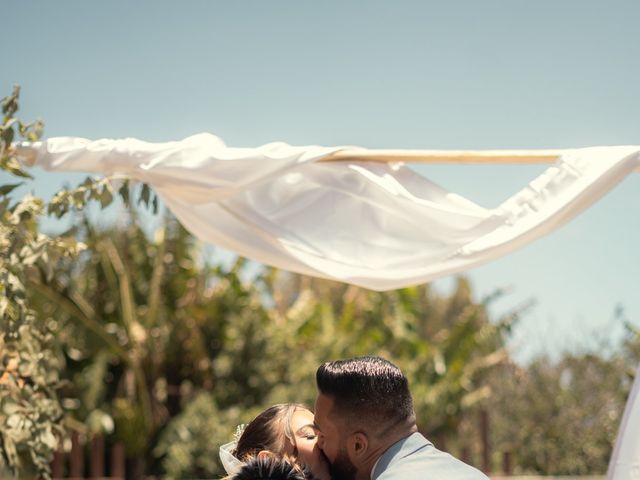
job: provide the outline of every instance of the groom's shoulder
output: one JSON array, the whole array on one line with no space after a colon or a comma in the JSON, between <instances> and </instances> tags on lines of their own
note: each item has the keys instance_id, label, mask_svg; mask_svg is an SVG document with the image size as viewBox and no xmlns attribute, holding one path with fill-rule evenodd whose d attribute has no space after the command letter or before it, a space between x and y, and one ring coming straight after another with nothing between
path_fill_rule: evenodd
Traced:
<instances>
[{"instance_id":1,"label":"groom's shoulder","mask_svg":"<svg viewBox=\"0 0 640 480\"><path fill-rule=\"evenodd\" d=\"M426 440L424 446L405 455L399 456L389 463L383 471L374 480L393 480L397 479L412 480L424 479L433 480L488 480L488 477L477 469L467 464L447 453L439 450Z\"/></svg>"}]
</instances>

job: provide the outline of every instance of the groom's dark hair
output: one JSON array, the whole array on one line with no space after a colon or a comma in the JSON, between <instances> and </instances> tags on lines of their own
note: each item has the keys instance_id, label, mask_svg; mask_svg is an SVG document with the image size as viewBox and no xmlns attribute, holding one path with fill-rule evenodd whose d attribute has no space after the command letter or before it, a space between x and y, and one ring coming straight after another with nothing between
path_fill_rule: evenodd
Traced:
<instances>
[{"instance_id":1,"label":"groom's dark hair","mask_svg":"<svg viewBox=\"0 0 640 480\"><path fill-rule=\"evenodd\" d=\"M416 420L407 379L398 367L383 358L368 356L323 363L316 372L317 387L320 393L332 397L333 403L331 414L339 417L344 422L348 422L350 427L365 424L376 429L379 433L403 422Z\"/></svg>"},{"instance_id":2,"label":"groom's dark hair","mask_svg":"<svg viewBox=\"0 0 640 480\"><path fill-rule=\"evenodd\" d=\"M293 461L287 458L273 455L250 457L240 469L237 473L226 479L229 480L316 480L309 468L299 466Z\"/></svg>"}]
</instances>

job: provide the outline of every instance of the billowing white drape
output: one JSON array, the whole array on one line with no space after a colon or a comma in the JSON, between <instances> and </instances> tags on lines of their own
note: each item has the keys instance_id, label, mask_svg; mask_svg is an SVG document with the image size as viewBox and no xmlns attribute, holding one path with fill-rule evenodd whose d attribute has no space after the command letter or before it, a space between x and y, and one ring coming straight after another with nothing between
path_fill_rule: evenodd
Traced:
<instances>
[{"instance_id":1,"label":"billowing white drape","mask_svg":"<svg viewBox=\"0 0 640 480\"><path fill-rule=\"evenodd\" d=\"M636 372L635 381L628 399L615 446L609 465L607 476L607 480L640 480L640 367Z\"/></svg>"},{"instance_id":2,"label":"billowing white drape","mask_svg":"<svg viewBox=\"0 0 640 480\"><path fill-rule=\"evenodd\" d=\"M212 134L199 134L177 142L149 143L133 139L92 141L68 137L52 138L37 146L38 165L54 171L86 171L107 174L121 173L150 184L180 221L197 237L263 263L300 273L339 280L376 290L386 290L429 281L441 276L465 270L510 252L552 231L572 218L602 196L640 164L640 146L590 148L573 150L524 188L495 208L487 209L442 188L404 166L361 162L318 162L325 156L341 148L311 147L293 147L283 143L274 143L255 148L230 148Z\"/></svg>"}]
</instances>

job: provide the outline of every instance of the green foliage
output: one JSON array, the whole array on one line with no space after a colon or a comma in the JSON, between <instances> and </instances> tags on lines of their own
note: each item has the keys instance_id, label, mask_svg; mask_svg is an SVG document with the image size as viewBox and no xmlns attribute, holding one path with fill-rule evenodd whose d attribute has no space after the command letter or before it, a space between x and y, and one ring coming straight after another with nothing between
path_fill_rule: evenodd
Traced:
<instances>
[{"instance_id":1,"label":"green foliage","mask_svg":"<svg viewBox=\"0 0 640 480\"><path fill-rule=\"evenodd\" d=\"M154 450L154 455L163 459L163 478L183 478L187 475L199 478L205 478L210 477L212 472L218 471L218 462L217 447L229 441L227 429L221 428L220 419L222 415L216 405L215 399L210 393L201 392L194 397L180 414L173 418L169 425L164 429ZM239 410L231 410L237 415L229 415L229 410L224 417L228 425L239 421L238 416Z\"/></svg>"},{"instance_id":2,"label":"green foliage","mask_svg":"<svg viewBox=\"0 0 640 480\"><path fill-rule=\"evenodd\" d=\"M0 127L0 169L18 177L32 178L22 167L12 150L12 142L16 141L21 138L31 141L35 141L41 136L43 129L43 123L39 120L29 124L25 124L20 120L14 117L19 108L19 102L18 104L20 90L19 86L15 86L12 94L2 99L1 104L3 119L2 125Z\"/></svg>"},{"instance_id":3,"label":"green foliage","mask_svg":"<svg viewBox=\"0 0 640 480\"><path fill-rule=\"evenodd\" d=\"M632 381L631 365L621 351L613 355L601 351L586 353L565 353L555 362L545 356L537 358L524 368L511 363L502 365L493 372L487 381L495 391L488 406L492 420L492 443L498 451L511 451L517 474L568 475L592 475L605 474ZM639 339L630 339L630 344L640 344Z\"/></svg>"},{"instance_id":4,"label":"green foliage","mask_svg":"<svg viewBox=\"0 0 640 480\"><path fill-rule=\"evenodd\" d=\"M129 206L130 198L130 181L126 179L116 179L112 177L105 177L98 179L87 177L81 184L72 189L65 189L57 192L47 206L47 214L60 218L70 212L81 210L91 201L97 201L103 209L112 204L115 192L119 197L125 206ZM156 194L151 192L150 187L146 184L142 184L139 197L138 204L143 204L147 209L151 205L153 214L158 214L158 198ZM116 191L114 185L120 183ZM7 187L17 187L12 185Z\"/></svg>"},{"instance_id":5,"label":"green foliage","mask_svg":"<svg viewBox=\"0 0 640 480\"><path fill-rule=\"evenodd\" d=\"M88 180L73 190L60 191L50 203L28 194L18 201L10 197L25 181L0 184L0 472L10 471L14 475L26 476L35 475L48 478L53 453L65 432L64 423L65 419L59 396L64 386L59 373L64 367L64 360L55 336L56 322L51 319L46 320L35 307L29 292L33 284L52 281L61 262L76 257L84 247L71 233L54 238L41 233L37 221L46 212L60 217L72 210L82 209L89 200L98 200L103 208L113 201L112 179ZM27 124L14 117L19 107L19 87L15 87L13 93L2 100L3 123L0 127L0 169L10 176L25 179L33 178L23 169L13 142L20 140L36 141L42 133L43 123L39 121ZM105 424L95 411L88 424ZM128 198L128 183L124 182L119 191L121 196ZM73 399L66 398L67 403L73 403ZM158 201L153 197L152 204Z\"/></svg>"},{"instance_id":6,"label":"green foliage","mask_svg":"<svg viewBox=\"0 0 640 480\"><path fill-rule=\"evenodd\" d=\"M38 273L51 279L58 259L77 253L81 247L73 238L51 238L38 232L37 221L44 208L43 200L28 195L14 204L8 195L20 184L8 184L0 187L0 333L0 443L0 471L8 469L15 474L30 472L47 477L51 458L61 432L62 409L55 393L60 387L59 373L61 366L60 359L50 350L54 340L49 324L40 322L28 301L27 286L30 277ZM11 147L11 142L17 138L37 139L41 131L41 123L26 125L12 116L18 111L18 90L17 86L12 95L2 100L3 124L0 130L0 168L12 175L24 178L31 178L22 169Z\"/></svg>"}]
</instances>

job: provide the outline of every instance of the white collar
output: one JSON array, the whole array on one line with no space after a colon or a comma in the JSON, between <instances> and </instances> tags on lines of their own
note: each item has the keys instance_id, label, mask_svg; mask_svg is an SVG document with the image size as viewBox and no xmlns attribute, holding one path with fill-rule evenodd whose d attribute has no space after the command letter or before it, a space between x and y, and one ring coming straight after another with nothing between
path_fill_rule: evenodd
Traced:
<instances>
[{"instance_id":1,"label":"white collar","mask_svg":"<svg viewBox=\"0 0 640 480\"><path fill-rule=\"evenodd\" d=\"M370 480L374 480L374 473L379 462L382 457L382 455L380 455L374 464L371 470L370 475Z\"/></svg>"}]
</instances>

